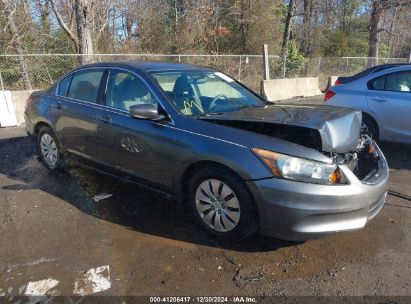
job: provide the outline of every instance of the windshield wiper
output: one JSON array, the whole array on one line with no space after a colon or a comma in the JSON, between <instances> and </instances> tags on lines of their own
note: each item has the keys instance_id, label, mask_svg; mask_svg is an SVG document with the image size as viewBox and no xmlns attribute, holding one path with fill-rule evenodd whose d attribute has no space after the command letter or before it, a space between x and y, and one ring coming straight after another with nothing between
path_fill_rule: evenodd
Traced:
<instances>
[{"instance_id":1,"label":"windshield wiper","mask_svg":"<svg viewBox=\"0 0 411 304\"><path fill-rule=\"evenodd\" d=\"M209 112L211 113L207 113L201 114L193 115L194 117L199 118L211 116L215 116L224 114L224 112Z\"/></svg>"}]
</instances>

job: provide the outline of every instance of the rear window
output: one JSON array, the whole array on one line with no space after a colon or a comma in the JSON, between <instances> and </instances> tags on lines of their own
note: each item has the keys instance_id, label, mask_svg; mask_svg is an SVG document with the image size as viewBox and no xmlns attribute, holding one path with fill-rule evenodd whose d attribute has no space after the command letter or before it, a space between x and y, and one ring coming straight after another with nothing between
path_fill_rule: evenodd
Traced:
<instances>
[{"instance_id":1,"label":"rear window","mask_svg":"<svg viewBox=\"0 0 411 304\"><path fill-rule=\"evenodd\" d=\"M73 74L70 74L70 75L61 80L59 84L58 89L57 95L62 96L67 96L71 80L73 76Z\"/></svg>"},{"instance_id":2,"label":"rear window","mask_svg":"<svg viewBox=\"0 0 411 304\"><path fill-rule=\"evenodd\" d=\"M385 88L385 83L386 77L384 76L380 77L379 77L372 80L368 83L368 88L371 90L384 90Z\"/></svg>"}]
</instances>

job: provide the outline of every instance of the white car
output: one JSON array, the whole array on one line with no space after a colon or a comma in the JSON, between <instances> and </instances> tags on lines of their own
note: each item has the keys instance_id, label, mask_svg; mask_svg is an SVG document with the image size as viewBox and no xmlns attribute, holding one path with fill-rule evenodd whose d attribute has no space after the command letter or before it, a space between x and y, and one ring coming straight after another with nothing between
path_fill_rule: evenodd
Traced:
<instances>
[{"instance_id":1,"label":"white car","mask_svg":"<svg viewBox=\"0 0 411 304\"><path fill-rule=\"evenodd\" d=\"M324 97L324 101L326 105L338 106L352 108L362 110L363 114L363 127L375 140L381 140L411 143L411 64L399 64L399 65L365 73L364 77L357 77L353 76L351 81L345 81L328 89Z\"/></svg>"}]
</instances>

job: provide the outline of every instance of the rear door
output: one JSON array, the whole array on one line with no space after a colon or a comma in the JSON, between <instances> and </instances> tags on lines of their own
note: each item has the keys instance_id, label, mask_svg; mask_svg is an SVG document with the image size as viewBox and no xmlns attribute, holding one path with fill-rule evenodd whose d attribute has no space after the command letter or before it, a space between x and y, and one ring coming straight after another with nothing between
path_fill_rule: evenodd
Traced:
<instances>
[{"instance_id":1,"label":"rear door","mask_svg":"<svg viewBox=\"0 0 411 304\"><path fill-rule=\"evenodd\" d=\"M368 89L367 96L368 106L374 114L378 117L380 128L380 133L384 139L394 139L404 141L411 141L411 71L402 71L388 74L373 79L368 82Z\"/></svg>"},{"instance_id":2,"label":"rear door","mask_svg":"<svg viewBox=\"0 0 411 304\"><path fill-rule=\"evenodd\" d=\"M98 159L98 154L100 142L97 136L97 131L101 122L100 118L103 116L101 112L102 90L101 85L106 74L106 69L102 68L93 68L81 70L69 75L60 82L56 94L56 103L53 111L53 115L55 122L55 129L60 142L68 151L83 157L94 160Z\"/></svg>"}]
</instances>

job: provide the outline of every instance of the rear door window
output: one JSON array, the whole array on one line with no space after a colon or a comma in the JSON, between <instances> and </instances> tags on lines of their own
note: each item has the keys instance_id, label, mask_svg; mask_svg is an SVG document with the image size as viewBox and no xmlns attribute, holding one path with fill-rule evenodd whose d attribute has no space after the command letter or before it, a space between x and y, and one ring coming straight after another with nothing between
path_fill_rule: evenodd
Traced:
<instances>
[{"instance_id":1,"label":"rear door window","mask_svg":"<svg viewBox=\"0 0 411 304\"><path fill-rule=\"evenodd\" d=\"M93 103L97 103L98 92L100 84L104 71L104 69L99 69L97 70L88 70L80 71L75 73L71 82L68 94L68 97Z\"/></svg>"}]
</instances>

